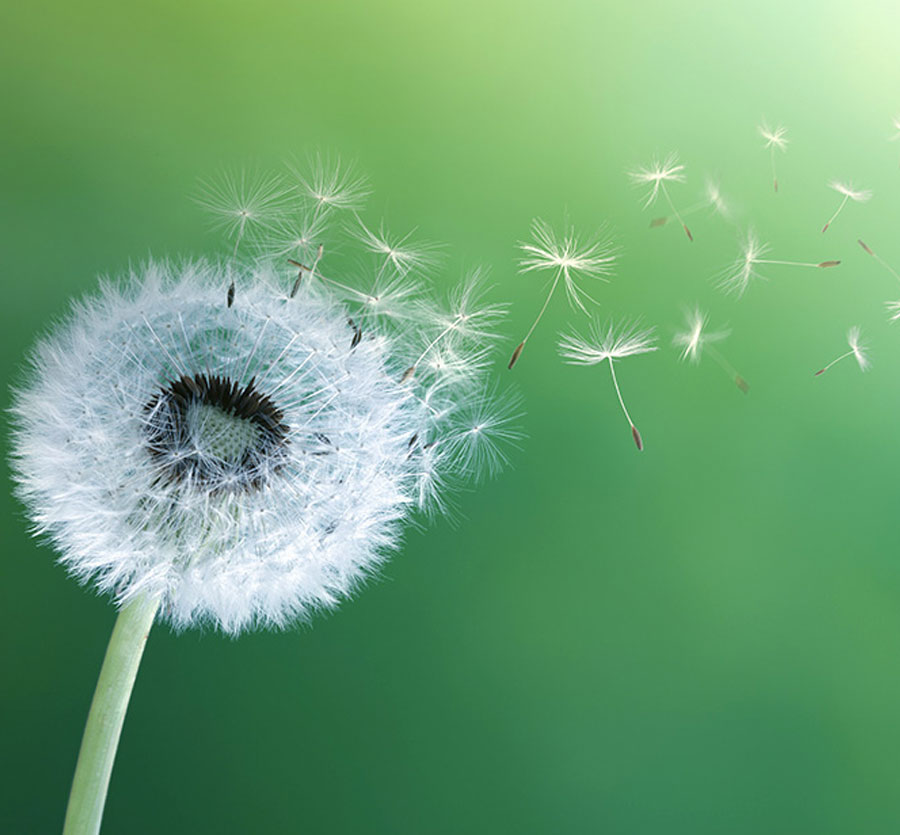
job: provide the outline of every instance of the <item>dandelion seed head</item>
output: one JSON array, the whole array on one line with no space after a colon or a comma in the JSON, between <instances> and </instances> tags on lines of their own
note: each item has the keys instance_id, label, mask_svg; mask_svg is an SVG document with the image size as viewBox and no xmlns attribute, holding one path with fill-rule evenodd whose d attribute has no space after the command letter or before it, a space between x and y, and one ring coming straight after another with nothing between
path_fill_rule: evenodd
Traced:
<instances>
[{"instance_id":1,"label":"dandelion seed head","mask_svg":"<svg viewBox=\"0 0 900 835\"><path fill-rule=\"evenodd\" d=\"M834 180L828 183L828 187L834 190L840 194L856 202L867 202L872 196L872 190L856 189L852 184Z\"/></svg>"},{"instance_id":2,"label":"dandelion seed head","mask_svg":"<svg viewBox=\"0 0 900 835\"><path fill-rule=\"evenodd\" d=\"M789 141L787 138L787 128L781 125L772 128L764 121L758 127L758 131L765 141L763 146L767 149L775 148L785 153Z\"/></svg>"},{"instance_id":3,"label":"dandelion seed head","mask_svg":"<svg viewBox=\"0 0 900 835\"><path fill-rule=\"evenodd\" d=\"M649 185L650 189L644 203L645 208L656 201L662 184L666 182L685 182L685 166L679 163L676 153L672 153L662 160L656 159L649 166L640 167L628 173L632 183L639 186L644 185Z\"/></svg>"},{"instance_id":4,"label":"dandelion seed head","mask_svg":"<svg viewBox=\"0 0 900 835\"><path fill-rule=\"evenodd\" d=\"M419 349L422 331L433 330L439 315L420 294L409 326L393 328L347 284L321 279L301 281L290 295L281 259L253 262L151 261L74 306L69 318L35 347L27 380L14 397L13 467L18 490L37 532L51 539L69 573L123 603L144 594L161 596L161 616L179 629L208 623L232 635L252 627L282 626L337 604L374 573L400 541L404 524L417 509L433 515L448 508L450 487L499 465L515 432L501 417L505 397L486 386L487 348L499 310L479 301L476 278L465 282L452 296L463 320L458 338L437 345L431 366L406 385L399 380L409 355ZM396 301L408 292L408 277L394 276L384 285Z\"/></svg>"}]
</instances>

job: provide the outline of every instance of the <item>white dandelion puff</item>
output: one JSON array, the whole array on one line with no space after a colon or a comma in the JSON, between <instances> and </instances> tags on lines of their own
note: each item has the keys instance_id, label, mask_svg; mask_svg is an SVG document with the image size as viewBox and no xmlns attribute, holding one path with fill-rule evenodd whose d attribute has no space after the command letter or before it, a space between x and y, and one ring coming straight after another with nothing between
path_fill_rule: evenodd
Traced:
<instances>
[{"instance_id":1,"label":"white dandelion puff","mask_svg":"<svg viewBox=\"0 0 900 835\"><path fill-rule=\"evenodd\" d=\"M842 199L834 213L824 225L821 231L824 233L839 215L849 200L856 202L866 202L871 198L872 194L871 190L860 189L854 188L852 184L836 181L832 181L828 183L828 187L842 195Z\"/></svg>"},{"instance_id":2,"label":"white dandelion puff","mask_svg":"<svg viewBox=\"0 0 900 835\"><path fill-rule=\"evenodd\" d=\"M837 363L846 358L852 356L855 358L859 367L862 371L866 371L870 366L870 362L866 348L861 342L861 332L859 327L854 326L850 328L847 335L847 339L849 350L833 360L816 372L814 376L819 376L823 374Z\"/></svg>"},{"instance_id":3,"label":"white dandelion puff","mask_svg":"<svg viewBox=\"0 0 900 835\"><path fill-rule=\"evenodd\" d=\"M236 245L227 263L151 261L74 306L68 318L36 344L25 381L13 397L12 466L16 486L36 533L51 540L70 574L114 598L120 610L86 727L66 816L65 831L98 832L122 721L148 632L157 618L179 629L207 624L233 635L255 627L281 627L337 605L373 574L400 542L404 526L419 509L429 515L446 510L450 485L497 469L507 458L503 445L516 437L506 396L485 385L486 348L501 309L479 301L476 274L453 294L450 314L434 311L421 293L414 302L415 325L385 328L383 301L317 272L324 252L319 221L329 209L354 205L359 189L349 175L317 172L309 183L315 205L288 237L280 233L280 180L236 181L200 201L215 211ZM433 346L443 358L424 374L423 387L402 385L398 377L424 331L439 326L448 334ZM253 225L272 231L276 243L267 257L237 259L237 245ZM398 303L413 294L404 276L393 270L374 284ZM287 251L300 273L288 292L282 262Z\"/></svg>"},{"instance_id":4,"label":"white dandelion puff","mask_svg":"<svg viewBox=\"0 0 900 835\"><path fill-rule=\"evenodd\" d=\"M778 182L775 159L776 151L786 152L789 141L786 135L788 130L783 126L778 126L771 128L765 120L757 127L759 134L764 138L764 148L770 151L770 155L771 169L774 187L774 192L778 192Z\"/></svg>"},{"instance_id":5,"label":"white dandelion puff","mask_svg":"<svg viewBox=\"0 0 900 835\"><path fill-rule=\"evenodd\" d=\"M532 241L519 243L519 247L525 256L519 263L521 273L549 271L553 277L545 300L523 339L514 351L508 364L509 369L513 368L545 312L560 282L564 284L565 290L571 304L586 313L585 301L595 302L580 284L584 280L595 280L606 281L613 271L618 255L617 250L606 231L602 230L596 238L583 244L577 238L574 228L565 225L561 236L557 235L547 223L539 218L532 221Z\"/></svg>"},{"instance_id":6,"label":"white dandelion puff","mask_svg":"<svg viewBox=\"0 0 900 835\"><path fill-rule=\"evenodd\" d=\"M770 251L769 245L761 242L753 230L748 230L740 246L740 254L733 264L723 272L717 284L724 291L742 297L752 280L766 278L756 269L760 265L789 266L813 268L828 268L838 266L841 260L828 260L820 262L804 262L769 259L761 257Z\"/></svg>"},{"instance_id":7,"label":"white dandelion puff","mask_svg":"<svg viewBox=\"0 0 900 835\"><path fill-rule=\"evenodd\" d=\"M630 426L635 444L639 450L643 450L642 437L631 418L622 396L614 366L616 360L657 350L653 328L642 329L637 322L619 324L609 323L605 326L596 321L591 324L588 336L584 338L576 333L564 335L559 342L560 355L570 364L579 365L594 365L608 361L615 390L622 410Z\"/></svg>"},{"instance_id":8,"label":"white dandelion puff","mask_svg":"<svg viewBox=\"0 0 900 835\"><path fill-rule=\"evenodd\" d=\"M664 196L672 213L682 226L689 240L693 241L692 233L684 221L682 215L676 208L666 187L666 183L683 183L685 179L684 171L685 166L679 163L676 154L672 153L663 160L654 160L649 166L640 167L628 173L633 184L650 187L644 203L645 208L656 202L660 192Z\"/></svg>"},{"instance_id":9,"label":"white dandelion puff","mask_svg":"<svg viewBox=\"0 0 900 835\"><path fill-rule=\"evenodd\" d=\"M680 360L698 364L703 353L707 353L733 380L738 387L746 394L749 390L747 382L735 369L715 346L730 335L729 330L712 331L708 330L708 316L697 307L686 313L685 329L676 333L673 338L673 345L681 349Z\"/></svg>"}]
</instances>

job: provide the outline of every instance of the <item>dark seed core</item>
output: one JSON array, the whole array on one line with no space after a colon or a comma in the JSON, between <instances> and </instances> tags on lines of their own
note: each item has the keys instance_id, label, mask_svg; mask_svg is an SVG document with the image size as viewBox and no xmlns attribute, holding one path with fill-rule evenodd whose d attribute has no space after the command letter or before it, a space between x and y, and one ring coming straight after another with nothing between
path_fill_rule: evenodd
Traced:
<instances>
[{"instance_id":1,"label":"dark seed core","mask_svg":"<svg viewBox=\"0 0 900 835\"><path fill-rule=\"evenodd\" d=\"M149 451L166 480L193 485L211 492L242 492L261 488L269 474L278 470L285 462L289 428L283 422L283 414L270 397L256 389L255 378L243 386L223 375L194 374L182 376L162 388L145 406L145 429Z\"/></svg>"}]
</instances>

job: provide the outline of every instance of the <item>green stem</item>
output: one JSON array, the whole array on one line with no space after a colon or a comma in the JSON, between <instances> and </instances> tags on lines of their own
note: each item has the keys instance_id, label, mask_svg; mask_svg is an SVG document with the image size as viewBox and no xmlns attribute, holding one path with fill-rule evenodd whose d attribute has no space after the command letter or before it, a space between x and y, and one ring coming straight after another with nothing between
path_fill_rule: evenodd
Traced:
<instances>
[{"instance_id":1,"label":"green stem","mask_svg":"<svg viewBox=\"0 0 900 835\"><path fill-rule=\"evenodd\" d=\"M98 835L112 768L129 700L148 635L159 606L159 597L138 597L122 607L112 633L90 709L77 763L62 835Z\"/></svg>"}]
</instances>

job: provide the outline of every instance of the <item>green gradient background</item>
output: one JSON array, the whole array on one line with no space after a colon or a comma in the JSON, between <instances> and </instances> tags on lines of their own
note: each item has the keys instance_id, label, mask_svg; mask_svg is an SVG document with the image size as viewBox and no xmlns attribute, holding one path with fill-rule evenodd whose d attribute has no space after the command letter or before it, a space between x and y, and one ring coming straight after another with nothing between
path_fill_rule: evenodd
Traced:
<instances>
[{"instance_id":1,"label":"green gradient background","mask_svg":"<svg viewBox=\"0 0 900 835\"><path fill-rule=\"evenodd\" d=\"M622 363L620 379L648 448L636 453L603 370L564 367L553 350L554 332L579 318L558 298L513 375L526 398L528 441L502 478L461 499L461 521L413 534L379 581L335 614L283 635L152 634L113 775L106 833L896 833L900 827L900 560L897 546L900 455L900 329L886 325L882 303L899 288L854 242L859 236L900 268L900 145L887 142L900 100L900 15L894 2L721 3L471 2L428 4L397 0L387 4L190 2L5 4L0 12L2 333L4 378L12 379L36 333L65 311L68 299L146 255L213 251L215 240L188 195L198 176L249 163L267 167L319 147L357 158L376 188L370 214L449 245L445 282L474 262L491 265L498 297L513 302L506 349L511 349L541 302L541 280L515 275L515 246L535 214L588 229L610 220L626 253L617 279L599 291L603 314L640 315L660 328L665 350ZM26 534L21 508L6 497L2 515L0 832L58 832L82 729L114 611L71 580ZM679 150L690 179L672 192L683 204L695 201L704 173L713 173L780 258L845 260L836 271L775 270L739 303L712 290L709 279L735 255L735 232L716 218L695 217L693 246L673 227L653 231L623 171L669 150ZM744 398L713 364L685 367L667 345L683 305L698 300L734 330L724 349L753 387ZM848 362L818 380L811 373L839 352L849 325L862 325L872 344L873 370L864 376ZM755 124L764 116L789 125L792 144L780 161L781 194L774 196ZM850 206L825 237L818 230L837 202L825 181L848 177L876 191L870 204Z\"/></svg>"}]
</instances>

